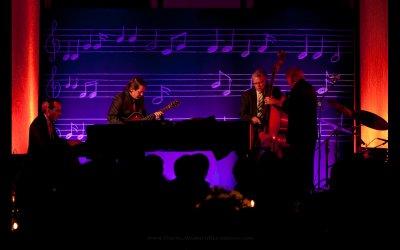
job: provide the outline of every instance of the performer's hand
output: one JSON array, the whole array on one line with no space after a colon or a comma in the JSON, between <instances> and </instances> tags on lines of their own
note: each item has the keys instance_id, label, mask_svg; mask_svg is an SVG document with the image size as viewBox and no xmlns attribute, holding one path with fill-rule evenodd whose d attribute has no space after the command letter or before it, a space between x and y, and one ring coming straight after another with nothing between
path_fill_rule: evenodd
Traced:
<instances>
[{"instance_id":1,"label":"performer's hand","mask_svg":"<svg viewBox=\"0 0 400 250\"><path fill-rule=\"evenodd\" d=\"M276 105L280 104L280 101L279 100L272 97L265 97L264 101L266 105Z\"/></svg>"},{"instance_id":2,"label":"performer's hand","mask_svg":"<svg viewBox=\"0 0 400 250\"><path fill-rule=\"evenodd\" d=\"M255 116L254 115L251 119L251 122L254 124L261 124L261 122L259 118Z\"/></svg>"},{"instance_id":3,"label":"performer's hand","mask_svg":"<svg viewBox=\"0 0 400 250\"><path fill-rule=\"evenodd\" d=\"M80 140L67 140L68 145L70 146L74 146L78 145L82 143Z\"/></svg>"},{"instance_id":4,"label":"performer's hand","mask_svg":"<svg viewBox=\"0 0 400 250\"><path fill-rule=\"evenodd\" d=\"M158 111L154 113L157 120L159 120L164 113L160 111Z\"/></svg>"}]
</instances>

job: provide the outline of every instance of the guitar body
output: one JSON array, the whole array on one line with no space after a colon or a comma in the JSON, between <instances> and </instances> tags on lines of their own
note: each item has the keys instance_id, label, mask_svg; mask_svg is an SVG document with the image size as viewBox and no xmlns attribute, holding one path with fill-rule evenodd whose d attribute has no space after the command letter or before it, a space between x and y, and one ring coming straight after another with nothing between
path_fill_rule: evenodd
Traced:
<instances>
[{"instance_id":1,"label":"guitar body","mask_svg":"<svg viewBox=\"0 0 400 250\"><path fill-rule=\"evenodd\" d=\"M144 117L141 113L137 112L135 112L131 114L127 119L129 121L139 121L143 119Z\"/></svg>"}]
</instances>

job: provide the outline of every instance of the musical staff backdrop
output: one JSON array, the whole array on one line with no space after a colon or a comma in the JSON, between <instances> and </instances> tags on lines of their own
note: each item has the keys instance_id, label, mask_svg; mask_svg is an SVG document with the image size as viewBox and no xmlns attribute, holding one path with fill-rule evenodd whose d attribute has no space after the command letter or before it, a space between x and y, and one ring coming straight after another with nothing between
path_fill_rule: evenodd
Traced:
<instances>
[{"instance_id":1,"label":"musical staff backdrop","mask_svg":"<svg viewBox=\"0 0 400 250\"><path fill-rule=\"evenodd\" d=\"M239 120L240 96L243 91L251 87L251 72L258 67L263 67L269 73L276 58L277 51L284 50L288 53L287 59L276 79L276 83L285 93L289 88L283 75L288 66L297 65L304 69L306 77L318 92L320 101L319 126L322 140L329 139L335 129L351 126L352 122L334 111L326 102L332 98L352 108L353 103L354 69L354 44L353 23L351 13L341 13L340 17L331 13L325 13L285 10L279 13L257 12L253 10L176 10L92 9L55 9L43 19L42 46L42 97L57 97L63 101L63 114L56 126L60 137L85 140L85 127L92 124L107 123L106 115L113 96L122 90L129 80L136 75L142 76L148 85L145 95L145 102L148 112L154 112L176 99L180 100L181 106L166 113L166 119L177 120L214 116L219 120ZM344 129L336 133L338 141L351 145L351 134Z\"/></svg>"}]
</instances>

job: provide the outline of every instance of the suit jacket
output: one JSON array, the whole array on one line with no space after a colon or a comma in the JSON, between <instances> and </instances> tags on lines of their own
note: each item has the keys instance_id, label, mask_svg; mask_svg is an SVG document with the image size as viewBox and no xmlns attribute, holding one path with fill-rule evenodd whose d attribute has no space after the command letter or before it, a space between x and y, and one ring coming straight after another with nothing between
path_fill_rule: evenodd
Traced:
<instances>
[{"instance_id":1,"label":"suit jacket","mask_svg":"<svg viewBox=\"0 0 400 250\"><path fill-rule=\"evenodd\" d=\"M31 124L29 130L29 142L28 153L32 160L37 161L44 167L50 167L55 164L62 162L65 153L68 146L66 140L61 139L57 134L55 129L54 124L52 124L53 136L51 137L49 133L47 124L47 120L44 114L39 114L34 120Z\"/></svg>"},{"instance_id":2,"label":"suit jacket","mask_svg":"<svg viewBox=\"0 0 400 250\"><path fill-rule=\"evenodd\" d=\"M317 137L317 98L316 93L312 85L310 85L306 80L299 80L293 87L288 97L283 106L284 110L287 111L288 117L288 131L287 140L289 144L304 145L314 144Z\"/></svg>"},{"instance_id":3,"label":"suit jacket","mask_svg":"<svg viewBox=\"0 0 400 250\"><path fill-rule=\"evenodd\" d=\"M242 94L241 99L240 116L242 120L246 121L250 121L253 116L257 116L257 94L255 89L254 87L252 88L247 90ZM274 86L273 88L272 95L275 98L279 99L282 95L280 90L279 88ZM264 118L263 123L266 122L266 118ZM268 85L265 87L267 88L270 86Z\"/></svg>"},{"instance_id":4,"label":"suit jacket","mask_svg":"<svg viewBox=\"0 0 400 250\"><path fill-rule=\"evenodd\" d=\"M136 112L140 113L144 116L146 116L146 111L144 107L144 100L143 98L136 100L131 97L128 91L123 91L115 96L111 105L109 109L107 118L109 123L116 124L121 124L125 123L127 118L133 113Z\"/></svg>"}]
</instances>

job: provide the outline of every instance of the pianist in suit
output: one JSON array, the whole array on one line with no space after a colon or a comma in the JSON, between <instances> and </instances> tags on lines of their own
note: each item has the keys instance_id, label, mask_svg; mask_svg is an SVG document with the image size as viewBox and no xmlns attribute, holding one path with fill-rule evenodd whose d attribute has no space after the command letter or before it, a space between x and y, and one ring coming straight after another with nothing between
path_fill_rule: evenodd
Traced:
<instances>
[{"instance_id":1,"label":"pianist in suit","mask_svg":"<svg viewBox=\"0 0 400 250\"><path fill-rule=\"evenodd\" d=\"M48 158L57 154L68 146L74 146L81 143L77 140L65 140L60 138L55 129L54 122L61 116L62 112L62 105L59 99L50 99L43 102L41 106L41 112L33 121L30 126L29 131L29 141L28 154L34 159L39 159Z\"/></svg>"},{"instance_id":2,"label":"pianist in suit","mask_svg":"<svg viewBox=\"0 0 400 250\"><path fill-rule=\"evenodd\" d=\"M34 181L36 187L43 191L47 191L52 187L58 186L61 179L66 177L65 171L68 171L73 164L78 164L74 154L76 147L82 143L78 140L67 140L60 138L55 129L54 122L62 115L62 105L60 101L56 99L50 99L43 102L41 106L41 111L38 116L34 119L29 128L29 140L28 153L30 164L27 164L27 168L23 169L23 176Z\"/></svg>"},{"instance_id":3,"label":"pianist in suit","mask_svg":"<svg viewBox=\"0 0 400 250\"><path fill-rule=\"evenodd\" d=\"M133 77L128 83L124 90L120 93L115 96L109 109L107 119L109 123L114 124L123 124L130 121L139 120L147 115L146 110L144 104L144 95L146 88L146 84L141 77ZM163 112L155 112L156 119L159 119Z\"/></svg>"}]
</instances>

